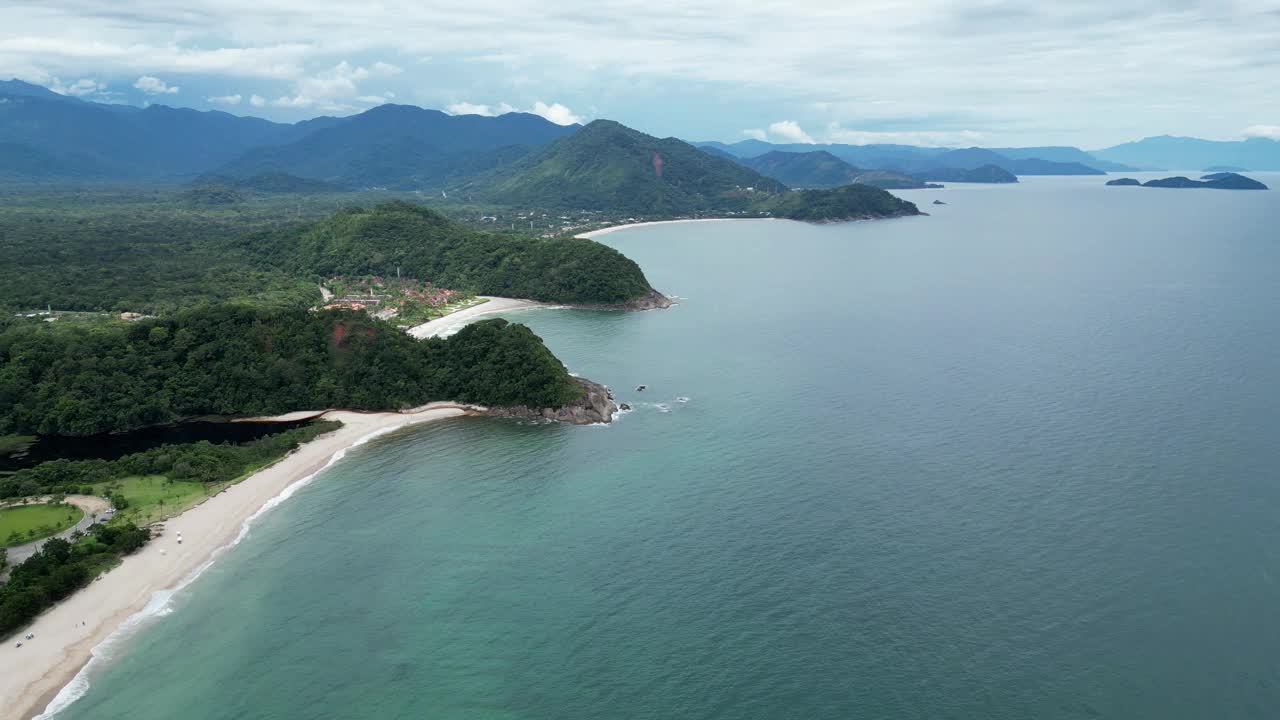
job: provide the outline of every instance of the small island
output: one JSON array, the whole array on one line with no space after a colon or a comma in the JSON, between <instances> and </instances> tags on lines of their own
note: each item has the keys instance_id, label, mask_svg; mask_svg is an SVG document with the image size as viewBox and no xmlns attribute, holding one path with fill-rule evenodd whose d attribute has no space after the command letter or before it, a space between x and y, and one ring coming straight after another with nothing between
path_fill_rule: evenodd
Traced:
<instances>
[{"instance_id":1,"label":"small island","mask_svg":"<svg viewBox=\"0 0 1280 720\"><path fill-rule=\"evenodd\" d=\"M1152 180L1142 183L1132 178L1121 178L1107 182L1106 186L1136 186L1162 188L1199 188L1233 190L1268 190L1268 186L1260 182L1232 172L1221 172L1202 176L1202 180L1193 180L1184 176L1177 176Z\"/></svg>"}]
</instances>

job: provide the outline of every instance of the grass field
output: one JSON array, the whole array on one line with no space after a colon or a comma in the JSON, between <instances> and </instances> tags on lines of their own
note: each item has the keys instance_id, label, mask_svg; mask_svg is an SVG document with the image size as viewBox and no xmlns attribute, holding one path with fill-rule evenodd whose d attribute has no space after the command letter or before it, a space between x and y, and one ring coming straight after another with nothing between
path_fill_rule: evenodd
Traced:
<instances>
[{"instance_id":1,"label":"grass field","mask_svg":"<svg viewBox=\"0 0 1280 720\"><path fill-rule=\"evenodd\" d=\"M168 481L164 476L134 476L94 485L95 494L106 496L113 489L125 497L129 504L127 508L118 512L115 517L143 525L161 520L177 514L205 499L214 487L191 481Z\"/></svg>"},{"instance_id":2,"label":"grass field","mask_svg":"<svg viewBox=\"0 0 1280 720\"><path fill-rule=\"evenodd\" d=\"M22 544L53 535L74 525L83 517L83 511L70 505L37 504L0 509L0 546L7 547Z\"/></svg>"}]
</instances>

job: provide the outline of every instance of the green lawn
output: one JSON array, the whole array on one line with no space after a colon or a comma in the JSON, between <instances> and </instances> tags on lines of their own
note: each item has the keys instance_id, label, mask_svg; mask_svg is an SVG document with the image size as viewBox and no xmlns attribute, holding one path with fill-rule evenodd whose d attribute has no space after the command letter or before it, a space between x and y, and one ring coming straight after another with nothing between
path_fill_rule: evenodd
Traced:
<instances>
[{"instance_id":1,"label":"green lawn","mask_svg":"<svg viewBox=\"0 0 1280 720\"><path fill-rule=\"evenodd\" d=\"M72 526L83 517L83 511L70 505L35 504L0 509L0 546L7 547L23 544L55 534Z\"/></svg>"},{"instance_id":2,"label":"green lawn","mask_svg":"<svg viewBox=\"0 0 1280 720\"><path fill-rule=\"evenodd\" d=\"M173 516L202 501L212 492L216 492L219 486L207 486L199 482L189 481L169 481L163 476L132 476L126 478L95 484L95 494L105 496L117 488L129 503L129 507L116 513L116 518L131 521L140 526Z\"/></svg>"}]
</instances>

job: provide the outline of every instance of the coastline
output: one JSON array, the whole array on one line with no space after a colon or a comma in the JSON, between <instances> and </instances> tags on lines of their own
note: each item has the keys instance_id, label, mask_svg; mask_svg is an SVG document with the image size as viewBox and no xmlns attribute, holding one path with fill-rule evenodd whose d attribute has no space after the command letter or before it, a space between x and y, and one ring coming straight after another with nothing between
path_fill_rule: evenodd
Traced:
<instances>
[{"instance_id":1,"label":"coastline","mask_svg":"<svg viewBox=\"0 0 1280 720\"><path fill-rule=\"evenodd\" d=\"M775 220L779 218L765 217L742 217L740 218L698 218L639 222L619 225L610 226L575 235L574 237L582 239L592 239L599 236L626 229L638 227L674 224L706 222L714 222L748 220Z\"/></svg>"},{"instance_id":2,"label":"coastline","mask_svg":"<svg viewBox=\"0 0 1280 720\"><path fill-rule=\"evenodd\" d=\"M487 302L471 306L413 327L407 331L409 335L417 339L440 336L446 337L455 333L477 316L524 308L546 306L545 304L530 300L500 297L486 296Z\"/></svg>"},{"instance_id":3,"label":"coastline","mask_svg":"<svg viewBox=\"0 0 1280 720\"><path fill-rule=\"evenodd\" d=\"M39 616L25 631L36 635L21 648L9 641L0 648L0 704L6 720L47 717L46 712L59 710L80 695L87 686L84 674L97 658L108 659L107 645L165 606L173 593L196 579L224 549L235 545L246 533L252 519L288 498L295 491L353 448L375 437L412 425L472 414L472 409L453 403L434 403L403 413L325 412L324 417L344 422L342 427L306 443L280 460L183 513L164 522L166 532L95 581ZM172 533L182 531L184 542L179 545Z\"/></svg>"}]
</instances>

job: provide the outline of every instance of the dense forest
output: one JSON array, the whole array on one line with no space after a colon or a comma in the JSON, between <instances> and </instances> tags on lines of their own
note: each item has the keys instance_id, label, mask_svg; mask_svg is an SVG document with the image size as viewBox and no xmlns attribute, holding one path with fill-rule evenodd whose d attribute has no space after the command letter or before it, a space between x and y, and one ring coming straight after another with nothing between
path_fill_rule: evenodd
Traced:
<instances>
[{"instance_id":1,"label":"dense forest","mask_svg":"<svg viewBox=\"0 0 1280 720\"><path fill-rule=\"evenodd\" d=\"M527 327L495 319L477 323L446 339L415 340L386 323L356 312L266 308L226 304L191 309L165 317L129 323L80 324L8 318L0 325L0 433L88 434L129 429L201 415L275 414L294 410L337 407L374 410L409 408L440 399L504 406L560 407L582 394L563 366Z\"/></svg>"},{"instance_id":2,"label":"dense forest","mask_svg":"<svg viewBox=\"0 0 1280 720\"><path fill-rule=\"evenodd\" d=\"M767 206L774 217L804 221L832 221L878 217L891 217L920 214L914 203L903 200L883 190L863 184L855 184L831 189L798 191L778 196Z\"/></svg>"},{"instance_id":3,"label":"dense forest","mask_svg":"<svg viewBox=\"0 0 1280 720\"><path fill-rule=\"evenodd\" d=\"M169 480L183 480L212 484L232 481L246 472L270 463L319 435L337 429L342 424L334 421L316 421L241 444L201 442L164 445L114 460L93 459L87 460L56 459L0 477L0 499L65 494L95 495L94 486L132 476L163 476ZM111 497L116 509L124 509L128 504L117 497Z\"/></svg>"},{"instance_id":4,"label":"dense forest","mask_svg":"<svg viewBox=\"0 0 1280 720\"><path fill-rule=\"evenodd\" d=\"M242 240L239 250L256 259L260 268L280 268L296 276L369 275L404 275L432 282L437 286L495 295L584 304L619 304L649 293L649 285L638 265L615 250L592 240L573 238L544 239L512 234L478 232L454 222L432 210L398 200L369 209L350 209L301 229L288 229L252 235Z\"/></svg>"},{"instance_id":5,"label":"dense forest","mask_svg":"<svg viewBox=\"0 0 1280 720\"><path fill-rule=\"evenodd\" d=\"M637 265L614 250L589 240L492 233L472 229L434 211L399 200L370 210L340 210L344 203L368 201L372 194L249 196L223 186L199 186L185 191L132 189L116 191L0 194L0 308L78 311L134 311L157 315L205 303L229 301L277 307L308 307L319 303L318 280L325 275L394 274L401 264L404 274L457 290L587 304L616 304L645 295L650 287Z\"/></svg>"}]
</instances>

